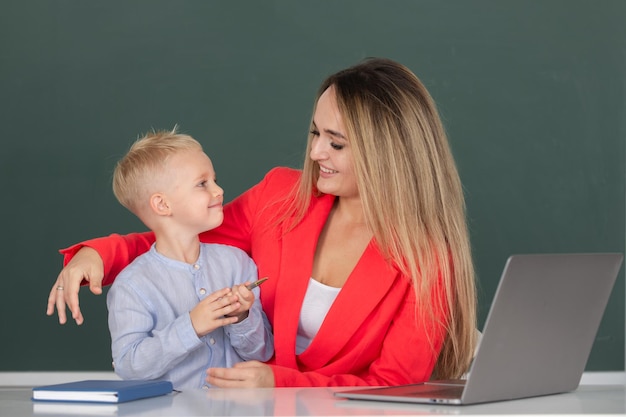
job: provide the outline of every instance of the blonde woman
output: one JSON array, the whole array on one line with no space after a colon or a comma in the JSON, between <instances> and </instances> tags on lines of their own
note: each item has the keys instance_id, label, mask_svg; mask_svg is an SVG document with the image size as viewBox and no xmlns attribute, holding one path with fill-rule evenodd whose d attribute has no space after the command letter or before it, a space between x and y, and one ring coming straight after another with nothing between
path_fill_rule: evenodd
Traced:
<instances>
[{"instance_id":1,"label":"blonde woman","mask_svg":"<svg viewBox=\"0 0 626 417\"><path fill-rule=\"evenodd\" d=\"M207 381L211 386L230 387L397 385L424 381L435 375L439 378L457 378L467 370L474 350L476 305L474 276L462 188L447 139L432 98L417 77L403 65L387 59L369 59L325 79L317 94L303 169L275 168L258 184L225 206L223 225L200 236L201 241L233 245L246 251L257 264L260 276L270 277L261 290L261 302L274 331L275 356L266 363L256 361L242 362L230 368L208 368ZM78 288L83 280L89 281L91 292L100 293L102 284L111 284L119 270L149 247L155 237L146 233L95 239L63 250L68 262L52 288L48 302L48 315L57 310L61 324L66 321L66 304L79 325L83 320L78 304Z\"/></svg>"}]
</instances>

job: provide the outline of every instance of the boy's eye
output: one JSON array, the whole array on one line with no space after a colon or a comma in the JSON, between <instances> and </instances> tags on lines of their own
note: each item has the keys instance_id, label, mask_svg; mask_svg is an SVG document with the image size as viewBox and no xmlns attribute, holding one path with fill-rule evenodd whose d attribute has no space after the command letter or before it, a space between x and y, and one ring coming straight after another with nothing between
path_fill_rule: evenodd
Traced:
<instances>
[{"instance_id":1,"label":"boy's eye","mask_svg":"<svg viewBox=\"0 0 626 417\"><path fill-rule=\"evenodd\" d=\"M205 187L207 185L207 181L205 180L203 181L202 181L197 185L200 187Z\"/></svg>"}]
</instances>

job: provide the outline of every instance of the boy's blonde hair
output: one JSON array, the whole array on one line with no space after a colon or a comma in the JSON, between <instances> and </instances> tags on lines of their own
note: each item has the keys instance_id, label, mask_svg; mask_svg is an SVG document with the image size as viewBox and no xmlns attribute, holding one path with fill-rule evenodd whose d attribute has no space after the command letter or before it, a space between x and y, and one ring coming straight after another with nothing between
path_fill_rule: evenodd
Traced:
<instances>
[{"instance_id":1,"label":"boy's blonde hair","mask_svg":"<svg viewBox=\"0 0 626 417\"><path fill-rule=\"evenodd\" d=\"M148 199L158 181L166 176L166 166L169 159L180 151L189 150L202 150L201 144L189 135L177 133L176 127L171 131L154 131L145 135L137 140L131 147L126 155L117 163L113 175L113 192L120 203L132 212L137 215L149 204Z\"/></svg>"}]
</instances>

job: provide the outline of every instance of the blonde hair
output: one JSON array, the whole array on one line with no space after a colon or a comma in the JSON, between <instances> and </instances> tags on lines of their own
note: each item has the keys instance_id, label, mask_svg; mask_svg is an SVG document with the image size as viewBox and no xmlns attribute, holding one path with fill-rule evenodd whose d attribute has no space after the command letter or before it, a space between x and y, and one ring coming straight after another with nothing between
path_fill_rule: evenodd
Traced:
<instances>
[{"instance_id":1,"label":"blonde hair","mask_svg":"<svg viewBox=\"0 0 626 417\"><path fill-rule=\"evenodd\" d=\"M333 87L353 154L355 174L367 222L382 253L404 274L411 277L419 310L431 305L430 310L415 313L422 319L433 319L437 311L448 312L447 333L433 376L440 378L457 378L467 371L473 355L476 341L476 297L474 273L462 186L448 142L434 102L425 87L409 69L391 60L373 58L334 74L325 80L318 91L316 101L329 87ZM306 158L294 206L290 210L296 223L304 216L319 175L319 168L313 160ZM313 136L309 134L306 155L310 154Z\"/></svg>"},{"instance_id":2,"label":"blonde hair","mask_svg":"<svg viewBox=\"0 0 626 417\"><path fill-rule=\"evenodd\" d=\"M138 214L143 206L148 204L148 195L154 191L150 189L156 182L166 174L166 164L171 156L183 150L202 150L202 145L190 136L177 133L176 127L171 131L153 131L136 140L125 156L117 163L113 175L113 192L120 203L134 213Z\"/></svg>"}]
</instances>

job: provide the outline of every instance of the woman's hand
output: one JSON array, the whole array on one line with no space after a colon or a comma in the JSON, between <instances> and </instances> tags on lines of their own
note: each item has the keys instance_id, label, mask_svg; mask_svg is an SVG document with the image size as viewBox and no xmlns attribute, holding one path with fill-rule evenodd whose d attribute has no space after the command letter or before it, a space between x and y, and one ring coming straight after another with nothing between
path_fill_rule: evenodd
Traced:
<instances>
[{"instance_id":1,"label":"woman's hand","mask_svg":"<svg viewBox=\"0 0 626 417\"><path fill-rule=\"evenodd\" d=\"M274 375L270 366L258 361L249 361L235 364L232 368L208 368L206 382L213 386L221 388L264 388L275 387Z\"/></svg>"},{"instance_id":2,"label":"woman's hand","mask_svg":"<svg viewBox=\"0 0 626 417\"><path fill-rule=\"evenodd\" d=\"M104 274L104 267L102 259L96 250L85 246L80 249L66 266L61 271L50 292L47 307L47 316L53 315L56 308L60 324L65 324L67 320L66 313L66 306L70 310L77 325L81 325L84 319L80 310L78 295L82 281L85 280L89 282L89 287L92 293L98 295L102 294L102 282Z\"/></svg>"}]
</instances>

